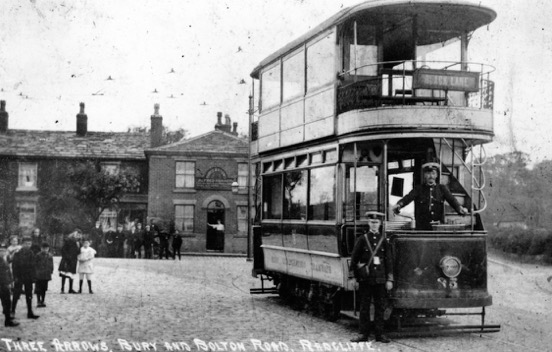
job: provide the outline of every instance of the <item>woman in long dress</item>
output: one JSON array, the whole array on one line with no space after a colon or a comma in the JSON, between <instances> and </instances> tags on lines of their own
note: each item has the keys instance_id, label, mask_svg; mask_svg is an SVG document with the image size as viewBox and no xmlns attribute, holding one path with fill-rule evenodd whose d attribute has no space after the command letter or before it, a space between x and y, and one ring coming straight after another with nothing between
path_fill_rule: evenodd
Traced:
<instances>
[{"instance_id":1,"label":"woman in long dress","mask_svg":"<svg viewBox=\"0 0 552 352\"><path fill-rule=\"evenodd\" d=\"M69 289L68 293L73 294L78 292L73 290L73 278L77 271L78 256L80 252L78 240L81 238L81 233L78 229L68 235L63 244L61 251L61 261L59 267L59 274L62 280L61 294L65 293L64 291L65 287L65 283L68 278L69 281Z\"/></svg>"}]
</instances>

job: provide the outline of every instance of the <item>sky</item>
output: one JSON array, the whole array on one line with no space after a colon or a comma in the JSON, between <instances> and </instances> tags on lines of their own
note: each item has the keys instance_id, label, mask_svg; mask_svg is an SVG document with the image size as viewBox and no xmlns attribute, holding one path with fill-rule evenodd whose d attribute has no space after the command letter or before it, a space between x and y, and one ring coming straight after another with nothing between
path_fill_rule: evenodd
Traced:
<instances>
[{"instance_id":1,"label":"sky","mask_svg":"<svg viewBox=\"0 0 552 352\"><path fill-rule=\"evenodd\" d=\"M207 132L214 128L217 112L222 112L238 123L238 132L247 133L248 115L248 97L251 93L251 71L265 57L345 7L357 4L358 0L45 0L2 0L0 4L0 100L6 100L10 129L74 130L80 102L85 102L89 131L125 131L130 127L149 126L154 104L159 103L164 125L172 129L186 128L192 137ZM545 0L477 0L497 11L498 17L493 23L475 32L470 43L470 61L486 63L497 67L491 78L495 83L495 140L487 148L489 154L519 151L529 153L533 162L552 158L552 119L547 111L551 108L552 62L552 32L546 14L552 13L552 2Z\"/></svg>"}]
</instances>

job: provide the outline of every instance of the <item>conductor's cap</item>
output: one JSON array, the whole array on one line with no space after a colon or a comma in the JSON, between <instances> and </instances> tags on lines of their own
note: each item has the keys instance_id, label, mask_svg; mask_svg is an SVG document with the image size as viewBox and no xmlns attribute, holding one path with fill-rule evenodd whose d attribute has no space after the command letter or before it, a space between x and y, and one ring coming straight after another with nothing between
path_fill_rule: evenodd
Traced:
<instances>
[{"instance_id":1,"label":"conductor's cap","mask_svg":"<svg viewBox=\"0 0 552 352\"><path fill-rule=\"evenodd\" d=\"M422 165L422 170L425 171L429 171L434 170L439 171L439 164L434 162L429 162Z\"/></svg>"},{"instance_id":2,"label":"conductor's cap","mask_svg":"<svg viewBox=\"0 0 552 352\"><path fill-rule=\"evenodd\" d=\"M383 213L374 211L369 211L365 213L365 217L369 219L374 219L381 220L383 219L385 215Z\"/></svg>"}]
</instances>

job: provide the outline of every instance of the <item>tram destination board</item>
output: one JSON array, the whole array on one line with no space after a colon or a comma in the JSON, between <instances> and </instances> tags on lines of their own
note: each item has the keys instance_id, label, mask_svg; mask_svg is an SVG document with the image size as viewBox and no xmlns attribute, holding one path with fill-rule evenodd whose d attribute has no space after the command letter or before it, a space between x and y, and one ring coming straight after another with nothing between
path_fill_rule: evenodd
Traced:
<instances>
[{"instance_id":1,"label":"tram destination board","mask_svg":"<svg viewBox=\"0 0 552 352\"><path fill-rule=\"evenodd\" d=\"M413 86L416 90L420 88L427 89L438 89L454 91L476 92L479 91L479 73L475 72L471 72L451 70L418 69L414 72L413 79Z\"/></svg>"}]
</instances>

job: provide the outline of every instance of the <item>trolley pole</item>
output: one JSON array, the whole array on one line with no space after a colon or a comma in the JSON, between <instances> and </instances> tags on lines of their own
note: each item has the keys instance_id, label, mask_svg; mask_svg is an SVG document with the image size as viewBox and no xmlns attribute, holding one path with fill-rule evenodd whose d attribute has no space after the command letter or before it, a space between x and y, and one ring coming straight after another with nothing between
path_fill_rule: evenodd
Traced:
<instances>
[{"instance_id":1,"label":"trolley pole","mask_svg":"<svg viewBox=\"0 0 552 352\"><path fill-rule=\"evenodd\" d=\"M252 261L251 250L251 245L252 241L251 234L251 178L251 147L252 135L251 137L252 129L252 123L254 111L254 99L252 93L249 97L249 108L248 113L249 117L248 126L248 165L247 190L247 257L246 261Z\"/></svg>"}]
</instances>

